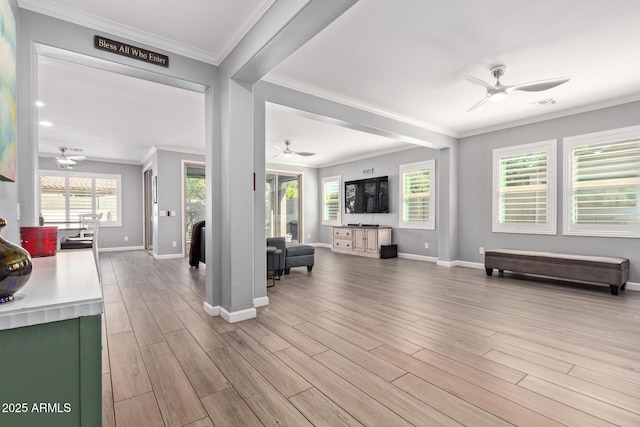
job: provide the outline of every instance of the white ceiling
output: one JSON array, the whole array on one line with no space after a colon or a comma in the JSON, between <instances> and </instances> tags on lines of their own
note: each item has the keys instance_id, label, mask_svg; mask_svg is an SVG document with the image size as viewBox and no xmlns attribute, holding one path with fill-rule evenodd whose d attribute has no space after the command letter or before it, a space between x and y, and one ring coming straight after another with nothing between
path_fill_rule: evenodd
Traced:
<instances>
[{"instance_id":1,"label":"white ceiling","mask_svg":"<svg viewBox=\"0 0 640 427\"><path fill-rule=\"evenodd\" d=\"M87 158L130 162L140 164L147 159L153 147L165 149L204 153L205 129L204 105L204 94L95 68L76 64L39 55L38 68L38 99L45 104L37 110L39 121L49 121L54 125L50 127L39 126L39 152L44 155L60 155L59 147L78 148Z\"/></svg>"},{"instance_id":2,"label":"white ceiling","mask_svg":"<svg viewBox=\"0 0 640 427\"><path fill-rule=\"evenodd\" d=\"M457 137L640 99L640 64L636 54L640 41L640 2L636 0L538 0L450 0L362 0L266 76L266 80L368 110ZM179 8L157 8L157 1L138 0L133 8L130 1L88 2L80 0L19 0L19 5L97 28L99 23L116 35L217 64L273 1L190 0ZM336 126L282 109L267 109L267 161L282 161L273 145L283 146L283 139L293 139L292 150L318 152L317 156L305 158L295 156L285 162L320 166L371 153L406 148L406 144ZM89 109L84 99L68 100L62 95L46 107L61 120L72 111L75 124L84 121L83 112L98 110L102 115L85 119L92 123L82 130L69 122L63 136L77 135L79 143L107 136L114 151L120 141L142 141L141 135L115 132L141 132L135 125L125 125L119 117L142 117L139 110L126 112L137 105L132 102L115 102L102 107L98 89ZM492 83L489 66L502 63L508 66L501 83L510 84L567 76L572 80L553 89L539 93L515 92L501 103L488 103L471 112L465 111L484 96L484 89L465 81L464 75L471 75ZM175 122L179 129L164 131L170 138L154 135L155 145L161 146L198 144L198 136L186 134L188 118ZM132 90L150 90L147 99L170 99L166 93L151 94L168 89L134 79ZM161 115L155 118L148 113L171 108L158 101L152 110L140 105L150 123L169 125ZM43 73L39 95L56 91L46 86L53 80ZM557 104L536 107L531 103L553 96ZM54 126L40 135L55 139L46 133L63 124L54 122ZM116 128L103 123L123 123ZM56 66L42 64L55 72ZM102 77L95 84L105 86ZM212 18L221 25L211 25Z\"/></svg>"}]
</instances>

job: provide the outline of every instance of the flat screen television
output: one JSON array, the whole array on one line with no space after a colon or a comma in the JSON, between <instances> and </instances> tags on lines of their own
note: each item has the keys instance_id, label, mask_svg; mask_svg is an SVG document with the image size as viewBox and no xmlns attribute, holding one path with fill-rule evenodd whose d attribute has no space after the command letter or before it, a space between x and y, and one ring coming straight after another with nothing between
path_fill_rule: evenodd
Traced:
<instances>
[{"instance_id":1,"label":"flat screen television","mask_svg":"<svg viewBox=\"0 0 640 427\"><path fill-rule=\"evenodd\" d=\"M389 213L389 195L388 176L350 181L345 182L345 213L349 214L362 213Z\"/></svg>"}]
</instances>

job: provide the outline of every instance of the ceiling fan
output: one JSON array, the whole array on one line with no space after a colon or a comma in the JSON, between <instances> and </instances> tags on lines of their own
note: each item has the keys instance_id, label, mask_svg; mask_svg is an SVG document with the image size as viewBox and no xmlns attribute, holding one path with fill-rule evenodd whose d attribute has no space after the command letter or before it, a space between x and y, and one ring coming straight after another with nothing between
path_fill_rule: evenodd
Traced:
<instances>
[{"instance_id":1,"label":"ceiling fan","mask_svg":"<svg viewBox=\"0 0 640 427\"><path fill-rule=\"evenodd\" d=\"M74 148L63 147L59 147L61 154L60 156L56 156L57 163L61 165L75 165L79 161L85 160L86 157L80 155L68 156L66 153L69 151L78 152L82 152L82 149Z\"/></svg>"},{"instance_id":2,"label":"ceiling fan","mask_svg":"<svg viewBox=\"0 0 640 427\"><path fill-rule=\"evenodd\" d=\"M481 86L486 89L486 96L466 111L468 112L474 110L489 100L494 101L504 100L510 92L517 91L524 91L535 92L547 90L569 81L571 78L566 77L537 81L526 83L507 86L500 83L500 77L504 75L506 69L506 65L495 65L489 69L496 80L496 84L492 85L472 76L466 75L464 76L467 81Z\"/></svg>"},{"instance_id":3,"label":"ceiling fan","mask_svg":"<svg viewBox=\"0 0 640 427\"><path fill-rule=\"evenodd\" d=\"M284 142L287 148L283 149L281 147L275 146L277 148L282 151L282 152L272 157L277 157L281 155L286 158L289 158L294 154L302 156L312 156L316 154L317 153L305 152L301 152L290 150L291 140L287 139Z\"/></svg>"}]
</instances>

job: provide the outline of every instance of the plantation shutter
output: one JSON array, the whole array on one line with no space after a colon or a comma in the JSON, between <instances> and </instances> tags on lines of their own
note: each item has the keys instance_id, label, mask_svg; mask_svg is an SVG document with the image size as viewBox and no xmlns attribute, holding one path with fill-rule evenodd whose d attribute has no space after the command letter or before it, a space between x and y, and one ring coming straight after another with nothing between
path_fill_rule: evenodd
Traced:
<instances>
[{"instance_id":1,"label":"plantation shutter","mask_svg":"<svg viewBox=\"0 0 640 427\"><path fill-rule=\"evenodd\" d=\"M103 214L103 220L108 222L117 221L118 194L117 187L117 180L113 179L95 179L96 212Z\"/></svg>"},{"instance_id":2,"label":"plantation shutter","mask_svg":"<svg viewBox=\"0 0 640 427\"><path fill-rule=\"evenodd\" d=\"M573 224L610 225L640 225L640 214L638 202L640 191L640 139L633 139L610 143L604 143L576 146L573 150Z\"/></svg>"},{"instance_id":3,"label":"plantation shutter","mask_svg":"<svg viewBox=\"0 0 640 427\"><path fill-rule=\"evenodd\" d=\"M328 181L324 183L324 220L329 221L335 221L338 219L340 200L339 201L340 189L340 181Z\"/></svg>"},{"instance_id":4,"label":"plantation shutter","mask_svg":"<svg viewBox=\"0 0 640 427\"><path fill-rule=\"evenodd\" d=\"M403 174L403 221L408 222L413 221L428 222L432 220L431 215L431 168L420 168L418 169L406 170Z\"/></svg>"},{"instance_id":5,"label":"plantation shutter","mask_svg":"<svg viewBox=\"0 0 640 427\"><path fill-rule=\"evenodd\" d=\"M548 203L548 151L530 153L501 157L499 165L499 216L501 224L547 224Z\"/></svg>"},{"instance_id":6,"label":"plantation shutter","mask_svg":"<svg viewBox=\"0 0 640 427\"><path fill-rule=\"evenodd\" d=\"M92 178L69 177L69 221L75 222L79 220L79 215L89 213L93 213Z\"/></svg>"},{"instance_id":7,"label":"plantation shutter","mask_svg":"<svg viewBox=\"0 0 640 427\"><path fill-rule=\"evenodd\" d=\"M41 176L41 212L46 222L66 222L66 178L63 176Z\"/></svg>"}]
</instances>

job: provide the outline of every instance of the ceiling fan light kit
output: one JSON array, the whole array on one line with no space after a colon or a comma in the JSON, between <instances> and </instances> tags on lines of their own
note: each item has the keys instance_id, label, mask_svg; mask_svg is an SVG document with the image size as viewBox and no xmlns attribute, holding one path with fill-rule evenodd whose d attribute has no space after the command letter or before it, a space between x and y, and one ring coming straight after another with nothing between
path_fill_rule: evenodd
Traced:
<instances>
[{"instance_id":1,"label":"ceiling fan light kit","mask_svg":"<svg viewBox=\"0 0 640 427\"><path fill-rule=\"evenodd\" d=\"M477 108L489 100L493 102L504 100L508 94L514 91L522 91L535 92L547 90L569 81L571 78L566 77L537 81L513 85L503 85L500 81L506 70L506 65L495 65L490 68L491 73L496 80L495 86L469 75L464 75L465 79L471 83L484 87L486 91L485 97L483 98L466 111L469 112Z\"/></svg>"},{"instance_id":2,"label":"ceiling fan light kit","mask_svg":"<svg viewBox=\"0 0 640 427\"><path fill-rule=\"evenodd\" d=\"M284 140L286 148L282 149L281 147L275 146L277 148L282 152L272 157L277 157L281 155L286 158L289 158L293 156L291 155L308 156L312 156L316 154L317 153L305 152L300 152L291 150L290 146L291 144L291 140L288 139Z\"/></svg>"},{"instance_id":3,"label":"ceiling fan light kit","mask_svg":"<svg viewBox=\"0 0 640 427\"><path fill-rule=\"evenodd\" d=\"M86 156L69 156L65 153L69 152L67 151L82 152L82 149L64 147L59 147L60 152L60 156L55 157L59 165L75 165L79 161L85 160Z\"/></svg>"}]
</instances>

